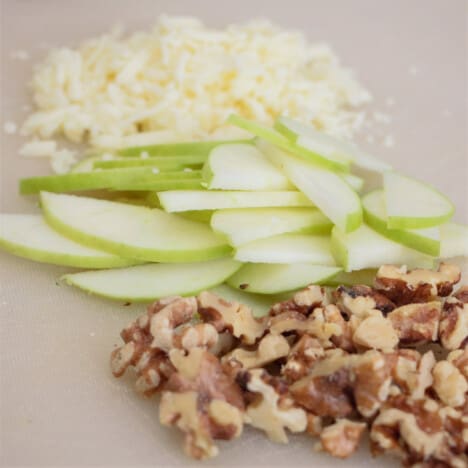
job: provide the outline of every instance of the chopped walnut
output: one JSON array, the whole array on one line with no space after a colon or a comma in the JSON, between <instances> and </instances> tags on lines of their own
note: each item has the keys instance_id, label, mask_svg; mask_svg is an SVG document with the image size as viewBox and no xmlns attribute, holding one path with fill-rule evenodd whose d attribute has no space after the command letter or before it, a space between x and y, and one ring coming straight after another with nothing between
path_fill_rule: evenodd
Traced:
<instances>
[{"instance_id":1,"label":"chopped walnut","mask_svg":"<svg viewBox=\"0 0 468 468\"><path fill-rule=\"evenodd\" d=\"M468 382L457 367L448 361L439 361L435 366L432 373L433 373L434 382L433 387L438 396L444 404L453 407L463 406L465 402L465 395L468 390Z\"/></svg>"},{"instance_id":2,"label":"chopped walnut","mask_svg":"<svg viewBox=\"0 0 468 468\"><path fill-rule=\"evenodd\" d=\"M316 339L308 335L303 335L292 348L288 356L288 360L281 370L282 375L286 377L289 382L295 381L303 377L308 373L315 361L319 358L324 356L324 350L319 341Z\"/></svg>"},{"instance_id":3,"label":"chopped walnut","mask_svg":"<svg viewBox=\"0 0 468 468\"><path fill-rule=\"evenodd\" d=\"M466 341L468 345L468 303L465 303L455 297L449 297L445 302L443 308L439 328L439 334L440 340L444 348L451 350L459 348Z\"/></svg>"},{"instance_id":4,"label":"chopped walnut","mask_svg":"<svg viewBox=\"0 0 468 468\"><path fill-rule=\"evenodd\" d=\"M219 333L228 330L236 337L246 344L253 344L264 334L265 326L262 320L256 319L249 308L235 302L229 302L210 292L202 292L198 297L199 309L199 313L204 321L212 324Z\"/></svg>"},{"instance_id":5,"label":"chopped walnut","mask_svg":"<svg viewBox=\"0 0 468 468\"><path fill-rule=\"evenodd\" d=\"M304 289L295 293L292 298L282 302L280 302L272 306L269 313L270 316L278 315L284 312L291 311L299 312L304 315L308 315L317 307L325 307L329 302L327 294L324 288L316 285L311 285Z\"/></svg>"},{"instance_id":6,"label":"chopped walnut","mask_svg":"<svg viewBox=\"0 0 468 468\"><path fill-rule=\"evenodd\" d=\"M323 430L320 437L321 448L333 456L340 458L347 458L355 452L359 444L362 435L366 427L366 424L354 422L346 419L341 419Z\"/></svg>"},{"instance_id":7,"label":"chopped walnut","mask_svg":"<svg viewBox=\"0 0 468 468\"><path fill-rule=\"evenodd\" d=\"M397 333L400 340L403 344L416 344L426 342L436 341L438 336L438 329L441 310L441 306L440 302L434 301L433 302L414 304L409 304L399 307L387 315Z\"/></svg>"},{"instance_id":8,"label":"chopped walnut","mask_svg":"<svg viewBox=\"0 0 468 468\"><path fill-rule=\"evenodd\" d=\"M288 355L290 348L288 341L281 335L275 335L269 334L261 339L256 350L251 351L240 348L239 347L223 357L223 361L227 361L234 360L240 363L243 368L248 369L260 367L275 361Z\"/></svg>"},{"instance_id":9,"label":"chopped walnut","mask_svg":"<svg viewBox=\"0 0 468 468\"><path fill-rule=\"evenodd\" d=\"M464 377L468 380L468 345L463 349L450 352L447 357L447 360L457 367Z\"/></svg>"},{"instance_id":10,"label":"chopped walnut","mask_svg":"<svg viewBox=\"0 0 468 468\"><path fill-rule=\"evenodd\" d=\"M384 354L377 351L368 351L356 362L353 369L355 382L354 385L354 397L356 404L357 410L366 418L372 417L379 409L388 397L391 383L391 370L387 364L387 360Z\"/></svg>"},{"instance_id":11,"label":"chopped walnut","mask_svg":"<svg viewBox=\"0 0 468 468\"><path fill-rule=\"evenodd\" d=\"M437 271L417 269L408 272L406 267L398 267L390 265L385 265L379 268L375 282L376 289L387 297L397 305L402 305L413 303L427 302L438 296L447 296L452 292L453 286L461 279L461 273L458 266L450 264L441 263Z\"/></svg>"},{"instance_id":12,"label":"chopped walnut","mask_svg":"<svg viewBox=\"0 0 468 468\"><path fill-rule=\"evenodd\" d=\"M242 416L244 408L243 396L239 386L224 372L220 362L214 355L201 348L192 348L189 352L178 349L171 350L169 356L175 370L171 375L165 385L160 407L160 420L162 424L176 426L185 433L185 452L194 458L201 459L210 458L217 454L218 450L213 441L218 438L228 440L239 436L242 430Z\"/></svg>"},{"instance_id":13,"label":"chopped walnut","mask_svg":"<svg viewBox=\"0 0 468 468\"><path fill-rule=\"evenodd\" d=\"M271 441L282 443L287 443L288 439L285 429L295 432L302 432L306 430L308 420L304 410L295 406L292 399L278 392L279 388L272 385L272 380L263 369L253 369L247 373L244 377L248 391L258 395L246 408L245 422L259 429L264 430Z\"/></svg>"},{"instance_id":14,"label":"chopped walnut","mask_svg":"<svg viewBox=\"0 0 468 468\"><path fill-rule=\"evenodd\" d=\"M456 299L465 304L468 303L468 285L464 285L466 286L461 286L453 295Z\"/></svg>"},{"instance_id":15,"label":"chopped walnut","mask_svg":"<svg viewBox=\"0 0 468 468\"><path fill-rule=\"evenodd\" d=\"M395 304L385 296L379 293L369 286L361 285L355 285L357 286L347 287L342 286L338 287L334 294L335 299L337 304L343 311L349 315L356 315L360 317L365 317L373 310L378 310L384 314L384 315L390 312L395 308Z\"/></svg>"},{"instance_id":16,"label":"chopped walnut","mask_svg":"<svg viewBox=\"0 0 468 468\"><path fill-rule=\"evenodd\" d=\"M354 343L363 347L386 350L392 350L398 343L398 336L390 320L380 315L373 315L366 318L361 322L359 324L352 337Z\"/></svg>"}]
</instances>

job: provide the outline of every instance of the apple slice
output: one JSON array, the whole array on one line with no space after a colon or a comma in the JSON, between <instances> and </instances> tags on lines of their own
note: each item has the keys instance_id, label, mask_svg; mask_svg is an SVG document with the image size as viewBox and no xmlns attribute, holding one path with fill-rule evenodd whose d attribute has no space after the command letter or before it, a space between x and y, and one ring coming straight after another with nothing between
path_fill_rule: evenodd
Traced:
<instances>
[{"instance_id":1,"label":"apple slice","mask_svg":"<svg viewBox=\"0 0 468 468\"><path fill-rule=\"evenodd\" d=\"M84 158L79 161L71 168L70 173L91 172L94 168L96 163L100 161L102 161L102 155L98 154L93 154L95 155L88 156Z\"/></svg>"},{"instance_id":2,"label":"apple slice","mask_svg":"<svg viewBox=\"0 0 468 468\"><path fill-rule=\"evenodd\" d=\"M318 167L285 152L263 140L256 142L265 155L279 168L283 170L293 184L302 192L335 224L346 232L350 232L358 228L362 222L362 211L360 199L354 190L336 173Z\"/></svg>"},{"instance_id":3,"label":"apple slice","mask_svg":"<svg viewBox=\"0 0 468 468\"><path fill-rule=\"evenodd\" d=\"M204 210L212 210L234 208L269 207L304 206L311 206L312 204L302 192L292 191L269 191L263 192L231 191L178 190L162 192L158 194L162 207L169 212L174 212Z\"/></svg>"},{"instance_id":4,"label":"apple slice","mask_svg":"<svg viewBox=\"0 0 468 468\"><path fill-rule=\"evenodd\" d=\"M385 203L388 220L388 227L392 229L417 229L437 226L444 223L450 219L454 212L454 206L447 198L433 187L427 184L412 178L393 172L388 172L384 174L384 183Z\"/></svg>"},{"instance_id":5,"label":"apple slice","mask_svg":"<svg viewBox=\"0 0 468 468\"><path fill-rule=\"evenodd\" d=\"M75 286L88 292L94 294L112 299L135 302L149 302L159 298L178 295L187 296L195 294L203 290L214 287L222 283L240 268L241 264L229 258L196 263L166 264L149 264L120 269L96 271L92 271L66 275L62 278L66 284Z\"/></svg>"},{"instance_id":6,"label":"apple slice","mask_svg":"<svg viewBox=\"0 0 468 468\"><path fill-rule=\"evenodd\" d=\"M346 286L363 285L372 286L377 273L377 269L365 269L349 272L341 272L324 283L323 284L331 287Z\"/></svg>"},{"instance_id":7,"label":"apple slice","mask_svg":"<svg viewBox=\"0 0 468 468\"><path fill-rule=\"evenodd\" d=\"M349 173L343 173L345 174L340 174L345 181L353 190L357 192L361 192L364 186L364 179L361 178L353 174Z\"/></svg>"},{"instance_id":8,"label":"apple slice","mask_svg":"<svg viewBox=\"0 0 468 468\"><path fill-rule=\"evenodd\" d=\"M82 268L110 268L134 265L140 262L83 246L59 234L47 225L41 215L27 214L0 214L0 248L17 256L40 262Z\"/></svg>"},{"instance_id":9,"label":"apple slice","mask_svg":"<svg viewBox=\"0 0 468 468\"><path fill-rule=\"evenodd\" d=\"M341 141L334 138L322 132L315 130L311 125L307 125L285 116L281 116L276 120L274 128L284 135L298 147L312 152L323 158L335 161L338 165L348 166L352 160L352 153L346 144L341 144Z\"/></svg>"},{"instance_id":10,"label":"apple slice","mask_svg":"<svg viewBox=\"0 0 468 468\"><path fill-rule=\"evenodd\" d=\"M436 227L421 229L389 229L387 226L387 217L383 190L376 190L369 193L362 198L362 202L364 214L364 218L367 224L376 231L388 238L414 249L432 256L438 256L440 251L440 229Z\"/></svg>"},{"instance_id":11,"label":"apple slice","mask_svg":"<svg viewBox=\"0 0 468 468\"><path fill-rule=\"evenodd\" d=\"M286 177L273 165L268 160L254 145L240 144L227 144L218 146L211 151L203 168L203 179L208 189L241 190L261 190L265 191L284 190L292 189L292 185Z\"/></svg>"},{"instance_id":12,"label":"apple slice","mask_svg":"<svg viewBox=\"0 0 468 468\"><path fill-rule=\"evenodd\" d=\"M250 143L253 141L251 140L240 139L242 140L225 140L199 141L176 143L170 143L124 148L118 151L118 155L128 157L140 157L142 153L146 153L150 156L164 156L168 157L190 155L203 155L207 156L212 149L221 144L234 143Z\"/></svg>"},{"instance_id":13,"label":"apple slice","mask_svg":"<svg viewBox=\"0 0 468 468\"><path fill-rule=\"evenodd\" d=\"M210 224L212 216L214 212L211 210L200 210L196 211L189 211L181 212L177 215L183 218L195 221Z\"/></svg>"},{"instance_id":14,"label":"apple slice","mask_svg":"<svg viewBox=\"0 0 468 468\"><path fill-rule=\"evenodd\" d=\"M169 157L165 156L142 158L122 158L110 160L105 160L99 159L94 162L94 168L105 169L141 167L155 167L162 171L172 171L183 170L184 167L194 168L198 168L205 162L207 157L204 155L191 155L189 156L175 156Z\"/></svg>"},{"instance_id":15,"label":"apple slice","mask_svg":"<svg viewBox=\"0 0 468 468\"><path fill-rule=\"evenodd\" d=\"M90 198L41 192L41 203L46 221L60 233L78 242L122 256L146 261L161 262L192 262L208 260L225 256L231 254L231 249L220 236L216 235L206 224L190 221L155 208L150 208Z\"/></svg>"},{"instance_id":16,"label":"apple slice","mask_svg":"<svg viewBox=\"0 0 468 468\"><path fill-rule=\"evenodd\" d=\"M444 259L460 256L468 257L468 226L455 223L446 223L440 227L441 235L441 246L440 257Z\"/></svg>"},{"instance_id":17,"label":"apple slice","mask_svg":"<svg viewBox=\"0 0 468 468\"><path fill-rule=\"evenodd\" d=\"M390 240L365 225L361 225L361 227L355 231L347 234L343 232L335 226L332 231L332 237L331 248L333 256L339 265L343 266L345 271L349 271L373 268L377 268L384 264L406 265L411 268L419 267L424 268L433 268L434 262L434 258Z\"/></svg>"},{"instance_id":18,"label":"apple slice","mask_svg":"<svg viewBox=\"0 0 468 468\"><path fill-rule=\"evenodd\" d=\"M248 292L263 294L275 294L289 291L293 291L314 283L321 283L326 281L341 271L341 268L304 263L286 264L252 264L245 265L226 281L232 287Z\"/></svg>"},{"instance_id":19,"label":"apple slice","mask_svg":"<svg viewBox=\"0 0 468 468\"><path fill-rule=\"evenodd\" d=\"M203 189L201 177L179 177L181 178L160 179L149 182L136 183L132 182L127 183L125 182L116 182L111 188L112 190L137 191L148 191L161 192L171 190L201 190Z\"/></svg>"},{"instance_id":20,"label":"apple slice","mask_svg":"<svg viewBox=\"0 0 468 468\"><path fill-rule=\"evenodd\" d=\"M127 189L131 189L135 186L140 186L146 184L150 184L168 180L187 179L200 178L201 174L199 170L186 173L182 171L161 173L152 168L129 168L127 169L115 169L86 172L70 173L62 175L44 176L28 178L20 180L20 194L35 194L43 190L54 192L60 192L90 190L104 189L117 187Z\"/></svg>"},{"instance_id":21,"label":"apple slice","mask_svg":"<svg viewBox=\"0 0 468 468\"><path fill-rule=\"evenodd\" d=\"M235 254L235 259L243 262L260 263L309 263L327 266L337 266L330 250L330 238L327 236L315 236L304 234L281 234L279 235L253 241L238 247Z\"/></svg>"},{"instance_id":22,"label":"apple slice","mask_svg":"<svg viewBox=\"0 0 468 468\"><path fill-rule=\"evenodd\" d=\"M349 168L349 162L342 159L338 159L332 156L320 154L305 147L300 147L275 129L244 118L237 115L229 115L228 122L250 132L254 135L280 148L304 159L331 170L336 170L347 171Z\"/></svg>"},{"instance_id":23,"label":"apple slice","mask_svg":"<svg viewBox=\"0 0 468 468\"><path fill-rule=\"evenodd\" d=\"M238 246L259 239L290 232L316 234L320 234L325 235L330 233L333 225L317 208L250 208L248 209L235 209L215 211L211 219L211 225L214 230L227 236L231 245Z\"/></svg>"}]
</instances>

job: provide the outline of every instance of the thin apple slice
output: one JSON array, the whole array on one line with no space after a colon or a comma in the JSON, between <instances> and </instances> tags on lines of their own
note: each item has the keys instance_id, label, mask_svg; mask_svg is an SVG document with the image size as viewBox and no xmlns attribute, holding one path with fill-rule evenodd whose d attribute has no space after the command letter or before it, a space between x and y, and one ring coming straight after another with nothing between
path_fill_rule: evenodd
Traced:
<instances>
[{"instance_id":1,"label":"thin apple slice","mask_svg":"<svg viewBox=\"0 0 468 468\"><path fill-rule=\"evenodd\" d=\"M315 236L304 234L281 234L272 237L256 240L240 246L236 250L234 258L242 262L261 263L309 263L327 266L337 266L330 249L330 238L327 236Z\"/></svg>"},{"instance_id":2,"label":"thin apple slice","mask_svg":"<svg viewBox=\"0 0 468 468\"><path fill-rule=\"evenodd\" d=\"M210 291L218 295L224 299L231 302L237 302L248 306L256 317L261 317L267 315L272 305L290 297L283 294L271 295L267 295L248 293L231 287L226 284L223 284L211 289Z\"/></svg>"},{"instance_id":3,"label":"thin apple slice","mask_svg":"<svg viewBox=\"0 0 468 468\"><path fill-rule=\"evenodd\" d=\"M178 216L183 217L183 218L195 221L210 224L212 216L214 212L211 210L199 210L197 211L187 211L178 213Z\"/></svg>"},{"instance_id":4,"label":"thin apple slice","mask_svg":"<svg viewBox=\"0 0 468 468\"><path fill-rule=\"evenodd\" d=\"M200 178L201 174L199 170L186 173L182 171L161 173L152 168L130 168L126 169L115 169L86 172L70 173L62 175L42 176L22 179L20 182L20 194L36 194L43 190L53 192L64 192L90 190L104 189L118 187L125 187L125 189L131 189L135 186L160 182L168 180L189 179Z\"/></svg>"},{"instance_id":5,"label":"thin apple slice","mask_svg":"<svg viewBox=\"0 0 468 468\"><path fill-rule=\"evenodd\" d=\"M41 203L46 221L60 233L78 242L119 255L144 261L163 262L194 262L214 259L230 254L231 248L205 224L184 219L176 215L169 214L159 209L125 204L91 198L41 192Z\"/></svg>"},{"instance_id":6,"label":"thin apple slice","mask_svg":"<svg viewBox=\"0 0 468 468\"><path fill-rule=\"evenodd\" d=\"M263 294L275 294L283 292L293 291L311 284L325 282L341 271L341 268L304 263L286 264L246 264L237 272L226 281L232 287L248 292Z\"/></svg>"},{"instance_id":7,"label":"thin apple slice","mask_svg":"<svg viewBox=\"0 0 468 468\"><path fill-rule=\"evenodd\" d=\"M229 258L196 263L166 264L149 264L120 269L85 272L65 275L63 279L67 284L72 285L93 294L117 300L136 302L149 302L162 297L178 295L185 296L192 295L206 289L214 287L222 283L240 268L241 264Z\"/></svg>"},{"instance_id":8,"label":"thin apple slice","mask_svg":"<svg viewBox=\"0 0 468 468\"><path fill-rule=\"evenodd\" d=\"M309 163L283 151L275 146L263 140L256 142L265 155L279 168L284 171L292 183L312 201L325 215L345 232L350 232L358 228L362 222L362 211L360 199L354 190L337 174Z\"/></svg>"},{"instance_id":9,"label":"thin apple slice","mask_svg":"<svg viewBox=\"0 0 468 468\"><path fill-rule=\"evenodd\" d=\"M304 124L298 121L285 116L280 116L275 123L275 129L284 135L298 147L303 148L316 154L325 159L329 159L340 165L348 166L352 160L352 153L347 145L341 143L341 141L315 129L310 125Z\"/></svg>"},{"instance_id":10,"label":"thin apple slice","mask_svg":"<svg viewBox=\"0 0 468 468\"><path fill-rule=\"evenodd\" d=\"M285 190L292 189L292 186L288 179L273 165L268 160L254 145L248 144L227 144L218 146L211 151L203 168L203 179L208 189L238 190L261 190L266 191Z\"/></svg>"},{"instance_id":11,"label":"thin apple slice","mask_svg":"<svg viewBox=\"0 0 468 468\"><path fill-rule=\"evenodd\" d=\"M438 226L448 221L452 216L454 212L454 206L447 198L433 187L427 184L412 178L393 172L388 172L384 174L384 183L385 203L388 220L388 227L392 229L417 229Z\"/></svg>"},{"instance_id":12,"label":"thin apple slice","mask_svg":"<svg viewBox=\"0 0 468 468\"><path fill-rule=\"evenodd\" d=\"M116 182L111 188L112 190L137 191L149 191L160 192L172 190L203 190L202 181L201 177L191 177L187 178L182 176L178 178L163 179L163 178L148 182L136 183L132 182L126 183L125 181L121 182Z\"/></svg>"},{"instance_id":13,"label":"thin apple slice","mask_svg":"<svg viewBox=\"0 0 468 468\"><path fill-rule=\"evenodd\" d=\"M460 256L468 257L468 226L450 222L445 224L440 227L441 235L441 246L440 257L444 259Z\"/></svg>"},{"instance_id":14,"label":"thin apple slice","mask_svg":"<svg viewBox=\"0 0 468 468\"><path fill-rule=\"evenodd\" d=\"M275 129L244 118L237 115L232 115L228 117L228 122L250 132L257 137L277 146L284 150L294 154L299 157L331 170L348 171L350 162L325 155L319 154L315 151L311 151L305 147L300 147Z\"/></svg>"},{"instance_id":15,"label":"thin apple slice","mask_svg":"<svg viewBox=\"0 0 468 468\"><path fill-rule=\"evenodd\" d=\"M284 207L311 206L312 204L308 198L300 192L296 191L269 191L263 192L233 191L178 190L162 192L158 194L162 206L166 211L171 212L193 211L200 210L212 210L236 208L277 207Z\"/></svg>"},{"instance_id":16,"label":"thin apple slice","mask_svg":"<svg viewBox=\"0 0 468 468\"><path fill-rule=\"evenodd\" d=\"M315 234L320 235L330 234L333 225L330 220L323 215L317 208L249 208L247 209L235 209L215 211L211 219L211 225L214 230L227 236L231 245L238 246L259 239L290 232Z\"/></svg>"},{"instance_id":17,"label":"thin apple slice","mask_svg":"<svg viewBox=\"0 0 468 468\"><path fill-rule=\"evenodd\" d=\"M343 232L335 226L332 231L332 238L331 249L337 263L343 267L345 271L349 271L373 268L377 268L384 264L406 265L411 268L419 267L424 268L432 268L434 265L434 258L386 238L367 226L363 225L355 231L347 234Z\"/></svg>"},{"instance_id":18,"label":"thin apple slice","mask_svg":"<svg viewBox=\"0 0 468 468\"><path fill-rule=\"evenodd\" d=\"M79 161L71 168L70 173L90 172L94 170L95 165L98 161L102 161L102 155L100 154L94 154L84 158Z\"/></svg>"},{"instance_id":19,"label":"thin apple slice","mask_svg":"<svg viewBox=\"0 0 468 468\"><path fill-rule=\"evenodd\" d=\"M362 198L362 203L364 214L364 218L367 224L376 231L388 238L409 247L432 256L438 256L440 252L440 229L436 227L421 229L391 229L387 228L388 220L386 212L384 194L383 190L379 189L369 193Z\"/></svg>"},{"instance_id":20,"label":"thin apple slice","mask_svg":"<svg viewBox=\"0 0 468 468\"><path fill-rule=\"evenodd\" d=\"M27 214L0 214L0 248L14 255L39 262L82 268L110 268L134 265L140 262L86 247L62 236L48 226L41 215Z\"/></svg>"},{"instance_id":21,"label":"thin apple slice","mask_svg":"<svg viewBox=\"0 0 468 468\"><path fill-rule=\"evenodd\" d=\"M340 272L335 276L323 283L324 285L332 287L345 286L363 285L372 286L377 273L377 269L364 269L350 272Z\"/></svg>"},{"instance_id":22,"label":"thin apple slice","mask_svg":"<svg viewBox=\"0 0 468 468\"><path fill-rule=\"evenodd\" d=\"M353 174L349 173L343 173L345 174L340 174L345 181L353 190L357 192L361 192L364 186L364 179Z\"/></svg>"},{"instance_id":23,"label":"thin apple slice","mask_svg":"<svg viewBox=\"0 0 468 468\"><path fill-rule=\"evenodd\" d=\"M182 170L187 167L192 168L196 168L201 167L206 160L206 155L190 155L188 156L173 156L169 157L165 156L142 158L121 158L110 160L105 160L99 159L94 162L94 168L103 169L125 168L140 167L155 167L162 171L173 171Z\"/></svg>"},{"instance_id":24,"label":"thin apple slice","mask_svg":"<svg viewBox=\"0 0 468 468\"><path fill-rule=\"evenodd\" d=\"M208 156L209 152L218 145L230 143L251 143L252 140L239 139L241 140L225 140L199 141L176 143L170 143L124 148L118 151L118 156L133 157L139 157L145 153L151 156L164 156L168 157L190 155L203 155Z\"/></svg>"}]
</instances>

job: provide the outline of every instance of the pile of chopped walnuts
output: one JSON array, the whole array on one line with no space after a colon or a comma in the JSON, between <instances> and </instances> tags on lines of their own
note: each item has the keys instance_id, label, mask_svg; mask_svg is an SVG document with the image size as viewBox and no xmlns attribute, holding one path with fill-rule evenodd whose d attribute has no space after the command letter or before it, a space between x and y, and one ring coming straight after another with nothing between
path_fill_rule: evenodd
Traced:
<instances>
[{"instance_id":1,"label":"pile of chopped walnuts","mask_svg":"<svg viewBox=\"0 0 468 468\"><path fill-rule=\"evenodd\" d=\"M147 397L161 392L160 418L161 424L177 427L185 433L185 452L194 458L205 459L217 455L216 439L230 440L241 435L245 423L265 432L273 442L288 443L288 432L305 432L320 439L316 447L336 457L346 458L355 452L364 433L368 430L373 455L392 453L400 456L405 466L462 468L468 466L468 287L462 287L452 295L453 286L460 280L460 271L455 265L441 264L438 271L412 270L385 265L378 270L373 289L367 286L339 287L332 292L314 285L294 294L291 299L274 305L267 316L255 319L248 307L234 302L228 302L212 293L204 291L195 298L168 297L149 306L148 312L121 332L125 345L112 352L111 364L114 375L119 378L130 365L136 370L136 389Z\"/></svg>"}]
</instances>

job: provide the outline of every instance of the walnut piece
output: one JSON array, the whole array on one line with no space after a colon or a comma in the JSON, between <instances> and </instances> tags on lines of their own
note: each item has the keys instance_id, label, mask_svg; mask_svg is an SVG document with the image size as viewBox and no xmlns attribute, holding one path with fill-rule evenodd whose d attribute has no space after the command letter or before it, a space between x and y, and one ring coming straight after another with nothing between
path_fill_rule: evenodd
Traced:
<instances>
[{"instance_id":1,"label":"walnut piece","mask_svg":"<svg viewBox=\"0 0 468 468\"><path fill-rule=\"evenodd\" d=\"M438 332L439 320L441 312L441 302L433 301L431 302L416 304L409 304L399 307L388 314L388 318L397 332L400 340L403 344L418 344L424 342L436 341L438 337Z\"/></svg>"},{"instance_id":2,"label":"walnut piece","mask_svg":"<svg viewBox=\"0 0 468 468\"><path fill-rule=\"evenodd\" d=\"M260 341L256 350L251 351L240 348L237 348L223 357L223 362L234 360L238 361L244 369L249 369L257 367L261 367L288 355L290 348L288 341L281 335L275 335L269 334L260 340Z\"/></svg>"},{"instance_id":3,"label":"walnut piece","mask_svg":"<svg viewBox=\"0 0 468 468\"><path fill-rule=\"evenodd\" d=\"M462 406L465 402L465 395L468 390L468 383L466 379L455 365L448 361L439 361L433 369L434 389L441 400L445 404L452 407Z\"/></svg>"},{"instance_id":4,"label":"walnut piece","mask_svg":"<svg viewBox=\"0 0 468 468\"><path fill-rule=\"evenodd\" d=\"M160 422L165 425L175 426L185 433L185 441L184 446L186 453L194 458L201 459L210 458L218 454L218 450L214 443L215 438L228 440L237 437L241 434L244 403L240 388L234 380L224 372L218 358L202 348L192 348L189 352L178 349L172 349L169 354L174 370L165 385L160 407Z\"/></svg>"},{"instance_id":5,"label":"walnut piece","mask_svg":"<svg viewBox=\"0 0 468 468\"><path fill-rule=\"evenodd\" d=\"M340 458L347 458L355 452L359 444L362 435L366 427L366 424L353 422L346 419L341 419L333 424L325 428L320 435L320 442L322 448L333 456Z\"/></svg>"},{"instance_id":6,"label":"walnut piece","mask_svg":"<svg viewBox=\"0 0 468 468\"><path fill-rule=\"evenodd\" d=\"M445 349L453 350L462 347L463 343L468 342L468 303L465 303L455 297L448 297L443 306L442 314L439 326L439 336L441 342ZM468 293L463 293L463 295L468 295Z\"/></svg>"},{"instance_id":7,"label":"walnut piece","mask_svg":"<svg viewBox=\"0 0 468 468\"><path fill-rule=\"evenodd\" d=\"M252 369L244 378L247 382L247 387L248 391L258 394L259 398L255 399L247 407L245 418L245 422L259 429L263 430L272 441L282 443L288 443L288 438L285 429L295 432L302 432L306 430L308 420L304 410L294 406L293 402L290 398L282 396L269 380L266 372L260 369Z\"/></svg>"},{"instance_id":8,"label":"walnut piece","mask_svg":"<svg viewBox=\"0 0 468 468\"><path fill-rule=\"evenodd\" d=\"M295 311L307 316L317 307L323 307L327 305L329 301L325 288L315 285L311 285L304 289L295 293L292 298L282 302L280 302L272 306L269 313L270 316L278 315L284 312Z\"/></svg>"},{"instance_id":9,"label":"walnut piece","mask_svg":"<svg viewBox=\"0 0 468 468\"><path fill-rule=\"evenodd\" d=\"M212 324L219 333L228 330L237 338L246 344L253 344L264 334L265 326L262 320L256 319L249 308L235 302L229 302L210 292L202 292L198 297L199 313L204 321Z\"/></svg>"},{"instance_id":10,"label":"walnut piece","mask_svg":"<svg viewBox=\"0 0 468 468\"><path fill-rule=\"evenodd\" d=\"M384 317L379 312L379 315L373 315L366 318L361 322L359 324L353 335L352 339L355 344L362 346L366 348L371 348L385 350L391 350L398 344L399 338L390 320Z\"/></svg>"},{"instance_id":11,"label":"walnut piece","mask_svg":"<svg viewBox=\"0 0 468 468\"><path fill-rule=\"evenodd\" d=\"M448 296L452 291L454 285L460 281L461 275L459 267L451 264L441 263L437 271L417 269L408 272L406 267L398 267L391 265L385 265L380 267L376 275L375 284L377 290L387 297L397 305L402 305L413 303L427 302L438 296Z\"/></svg>"},{"instance_id":12,"label":"walnut piece","mask_svg":"<svg viewBox=\"0 0 468 468\"><path fill-rule=\"evenodd\" d=\"M308 335L303 335L292 348L290 352L286 363L281 370L282 375L290 382L295 381L305 376L309 371L317 359L324 356L324 350L319 341L316 339Z\"/></svg>"}]
</instances>

